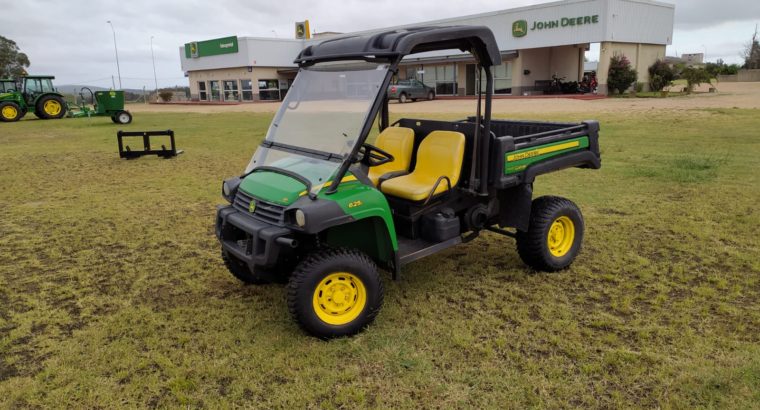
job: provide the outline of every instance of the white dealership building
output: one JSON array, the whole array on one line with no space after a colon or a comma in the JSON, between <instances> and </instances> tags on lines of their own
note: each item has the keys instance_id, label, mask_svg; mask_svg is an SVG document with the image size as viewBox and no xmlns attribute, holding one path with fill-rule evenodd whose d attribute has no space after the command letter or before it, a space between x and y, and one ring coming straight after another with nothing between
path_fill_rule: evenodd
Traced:
<instances>
[{"instance_id":1,"label":"white dealership building","mask_svg":"<svg viewBox=\"0 0 760 410\"><path fill-rule=\"evenodd\" d=\"M638 82L648 82L647 68L658 59L664 59L666 46L672 43L674 15L674 5L650 0L566 0L531 6L432 21L422 21L413 24L334 35L342 36L402 29L413 26L480 25L489 27L493 32L502 55L503 64L494 68L494 93L499 94L523 95L542 93L553 76L564 77L568 81L579 81L584 73L584 57L591 44L598 43L600 51L598 69L599 91L605 94L610 57L617 54L625 55L639 73ZM230 36L225 38L190 42L179 48L181 65L189 80L192 99L206 101L241 101L280 100L287 91L297 71L293 60L305 46L324 40L324 36L307 39L286 39ZM405 58L398 74L399 79L416 78L434 88L439 96L470 96L476 93L477 71L473 58L456 50L449 52L426 53Z\"/></svg>"}]
</instances>

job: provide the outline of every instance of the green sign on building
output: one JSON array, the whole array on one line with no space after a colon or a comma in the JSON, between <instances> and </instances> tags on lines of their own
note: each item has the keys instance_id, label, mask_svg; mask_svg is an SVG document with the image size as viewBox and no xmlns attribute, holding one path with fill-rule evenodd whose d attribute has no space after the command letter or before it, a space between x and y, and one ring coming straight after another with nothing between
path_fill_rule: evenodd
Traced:
<instances>
[{"instance_id":1,"label":"green sign on building","mask_svg":"<svg viewBox=\"0 0 760 410\"><path fill-rule=\"evenodd\" d=\"M194 58L217 55L237 53L239 51L238 38L234 36L189 43L185 44L185 54L186 58Z\"/></svg>"},{"instance_id":2,"label":"green sign on building","mask_svg":"<svg viewBox=\"0 0 760 410\"><path fill-rule=\"evenodd\" d=\"M541 21L534 21L529 31L538 31L563 27L587 25L599 23L599 15L588 15L590 16L570 17L564 17L560 19ZM517 20L512 25L512 33L513 37L522 37L527 35L529 23L525 20Z\"/></svg>"}]
</instances>

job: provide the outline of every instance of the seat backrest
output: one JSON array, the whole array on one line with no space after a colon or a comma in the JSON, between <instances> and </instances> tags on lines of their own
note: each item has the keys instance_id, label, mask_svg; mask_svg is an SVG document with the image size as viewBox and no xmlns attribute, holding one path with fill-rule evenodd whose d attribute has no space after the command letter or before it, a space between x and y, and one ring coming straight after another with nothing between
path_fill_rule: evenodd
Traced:
<instances>
[{"instance_id":1,"label":"seat backrest","mask_svg":"<svg viewBox=\"0 0 760 410\"><path fill-rule=\"evenodd\" d=\"M394 161L381 165L369 168L369 177L376 186L379 178L386 173L398 171L408 171L411 162L414 145L414 132L412 129L403 127L388 127L379 134L374 145L381 149L386 151L394 156Z\"/></svg>"},{"instance_id":2,"label":"seat backrest","mask_svg":"<svg viewBox=\"0 0 760 410\"><path fill-rule=\"evenodd\" d=\"M449 177L452 187L457 184L461 174L461 169L465 148L465 137L463 133L451 131L432 131L421 142L417 152L416 162L414 173L430 178L434 180L442 176Z\"/></svg>"}]
</instances>

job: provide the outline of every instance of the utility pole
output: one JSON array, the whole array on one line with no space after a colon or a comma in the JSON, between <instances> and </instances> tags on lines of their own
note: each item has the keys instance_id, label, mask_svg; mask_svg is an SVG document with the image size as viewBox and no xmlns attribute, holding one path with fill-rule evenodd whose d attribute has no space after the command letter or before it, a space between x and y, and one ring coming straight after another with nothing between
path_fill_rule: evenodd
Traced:
<instances>
[{"instance_id":1,"label":"utility pole","mask_svg":"<svg viewBox=\"0 0 760 410\"><path fill-rule=\"evenodd\" d=\"M112 76L112 83L113 89L116 89L114 76L112 74L111 78Z\"/></svg>"},{"instance_id":2,"label":"utility pole","mask_svg":"<svg viewBox=\"0 0 760 410\"><path fill-rule=\"evenodd\" d=\"M153 48L153 36L151 36L150 40L152 61L153 65L154 78L155 86L155 90L157 102L158 102L158 88L156 70L154 53Z\"/></svg>"},{"instance_id":3,"label":"utility pole","mask_svg":"<svg viewBox=\"0 0 760 410\"><path fill-rule=\"evenodd\" d=\"M119 89L122 89L122 84L120 72L120 67L119 62L117 45L116 40L115 30L111 21L109 19L107 22L111 27L113 35L113 38L115 53L117 68L117 72L119 79Z\"/></svg>"}]
</instances>

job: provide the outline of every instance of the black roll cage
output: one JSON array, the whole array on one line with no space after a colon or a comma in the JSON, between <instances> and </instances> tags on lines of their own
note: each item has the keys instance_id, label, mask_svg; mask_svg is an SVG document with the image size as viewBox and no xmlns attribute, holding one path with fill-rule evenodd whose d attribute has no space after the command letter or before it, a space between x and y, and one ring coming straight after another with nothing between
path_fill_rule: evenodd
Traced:
<instances>
[{"instance_id":1,"label":"black roll cage","mask_svg":"<svg viewBox=\"0 0 760 410\"><path fill-rule=\"evenodd\" d=\"M469 192L476 195L488 195L490 136L490 131L493 76L490 67L501 64L501 55L492 32L489 28L482 26L449 26L445 27L419 27L367 35L358 35L334 38L315 45L308 46L301 52L294 62L303 68L322 62L348 60L362 60L370 62L387 62L390 66L375 98L351 153L344 158L332 185L325 191L328 195L336 192L341 181L350 167L358 158L359 149L364 144L379 113L381 131L389 126L388 100L386 91L402 60L407 55L438 50L457 49L468 52L475 57L479 71L485 73L486 89L484 114L481 118L482 92L478 86L477 112L472 159L474 172L470 172Z\"/></svg>"}]
</instances>

